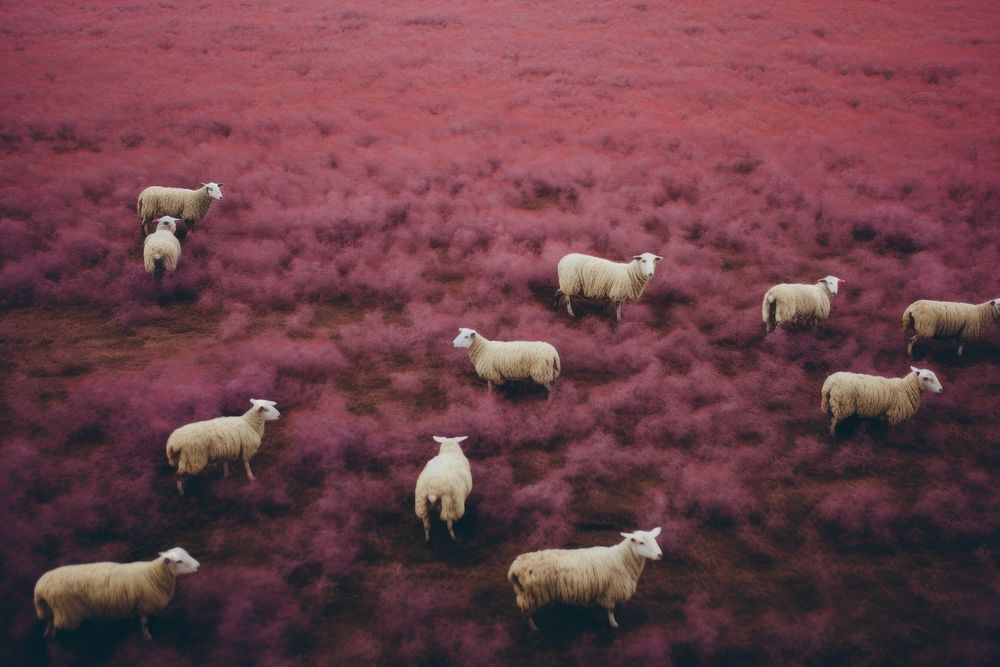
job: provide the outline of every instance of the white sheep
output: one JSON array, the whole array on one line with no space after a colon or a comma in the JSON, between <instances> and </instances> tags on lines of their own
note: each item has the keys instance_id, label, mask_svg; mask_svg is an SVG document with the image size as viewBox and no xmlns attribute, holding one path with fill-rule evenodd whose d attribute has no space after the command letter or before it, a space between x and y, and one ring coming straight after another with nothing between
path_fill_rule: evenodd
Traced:
<instances>
[{"instance_id":1,"label":"white sheep","mask_svg":"<svg viewBox=\"0 0 1000 667\"><path fill-rule=\"evenodd\" d=\"M486 380L488 384L488 390L492 392L493 384L499 385L511 380L530 379L548 390L550 399L554 381L559 377L561 367L558 352L550 343L539 341L490 341L470 328L460 328L458 336L452 341L455 348L467 348L470 359L479 377Z\"/></svg>"},{"instance_id":2,"label":"white sheep","mask_svg":"<svg viewBox=\"0 0 1000 667\"><path fill-rule=\"evenodd\" d=\"M228 463L232 461L242 461L249 481L255 480L249 463L260 447L266 421L278 420L280 414L272 400L249 399L253 407L241 416L216 418L184 425L171 433L166 444L166 453L168 464L177 468L177 486L180 493L184 493L183 484L184 476L198 475L211 463L222 462L224 477L229 475Z\"/></svg>"},{"instance_id":3,"label":"white sheep","mask_svg":"<svg viewBox=\"0 0 1000 667\"><path fill-rule=\"evenodd\" d=\"M920 339L934 339L957 340L959 344L957 354L961 357L965 343L979 338L991 324L1000 320L1000 298L979 304L925 300L914 301L904 312L902 320L904 330L913 330L914 334L909 340L907 347L908 355L912 356L912 349L915 342Z\"/></svg>"},{"instance_id":4,"label":"white sheep","mask_svg":"<svg viewBox=\"0 0 1000 667\"><path fill-rule=\"evenodd\" d=\"M831 308L829 296L838 293L839 283L847 282L830 274L814 284L792 284L784 283L773 286L765 294L762 305L762 317L765 324L767 333L773 332L778 326L792 323L801 324L810 324L827 318Z\"/></svg>"},{"instance_id":5,"label":"white sheep","mask_svg":"<svg viewBox=\"0 0 1000 667\"><path fill-rule=\"evenodd\" d=\"M579 253L568 254L561 258L557 266L559 288L555 295L555 305L564 297L568 314L574 316L570 297L576 296L594 300L607 300L616 306L616 319L620 321L622 302L635 301L640 298L649 279L654 275L656 262L661 261L663 257L646 252L634 256L631 262L621 263Z\"/></svg>"},{"instance_id":6,"label":"white sheep","mask_svg":"<svg viewBox=\"0 0 1000 667\"><path fill-rule=\"evenodd\" d=\"M143 638L153 639L148 629L148 615L164 609L173 597L177 576L197 572L200 564L182 548L176 547L159 554L155 560L126 563L103 562L69 565L56 568L43 574L37 582L34 591L34 603L38 619L48 622L43 636L51 638L60 630L75 630L85 619L98 618L116 619L139 616Z\"/></svg>"},{"instance_id":7,"label":"white sheep","mask_svg":"<svg viewBox=\"0 0 1000 667\"><path fill-rule=\"evenodd\" d=\"M459 444L468 436L450 437L434 436L434 440L440 444L439 453L428 461L418 477L415 489L415 514L422 520L425 536L425 542L429 542L430 532L430 512L437 508L441 519L446 522L452 540L457 541L453 528L453 522L461 519L465 511L465 501L472 489L472 479L470 465Z\"/></svg>"},{"instance_id":8,"label":"white sheep","mask_svg":"<svg viewBox=\"0 0 1000 667\"><path fill-rule=\"evenodd\" d=\"M896 425L912 417L919 407L923 389L941 394L942 387L933 371L911 367L911 373L901 378L892 378L845 372L836 372L826 378L821 390L821 411L831 416L830 434L834 436L837 423L853 415L884 420L891 425Z\"/></svg>"},{"instance_id":9,"label":"white sheep","mask_svg":"<svg viewBox=\"0 0 1000 667\"><path fill-rule=\"evenodd\" d=\"M146 271L158 279L166 271L175 271L181 255L181 246L175 235L177 218L169 216L162 216L156 220L157 224L156 231L145 238L144 243L144 266Z\"/></svg>"},{"instance_id":10,"label":"white sheep","mask_svg":"<svg viewBox=\"0 0 1000 667\"><path fill-rule=\"evenodd\" d=\"M147 187L140 194L137 201L137 210L143 235L149 234L148 224L155 218L166 215L176 217L184 221L185 225L177 233L178 238L183 238L189 232L193 232L195 223L201 220L207 213L213 200L222 200L221 183L209 182L196 189L156 186Z\"/></svg>"},{"instance_id":11,"label":"white sheep","mask_svg":"<svg viewBox=\"0 0 1000 667\"><path fill-rule=\"evenodd\" d=\"M508 580L513 586L517 605L532 631L539 630L533 619L534 611L554 601L580 605L598 605L606 609L609 623L613 629L619 627L614 615L615 604L627 601L633 596L646 559L662 560L662 552L656 541L661 529L657 527L650 531L636 531L632 533L620 533L624 540L615 546L607 547L602 546L577 549L551 549L521 554L513 562L508 571Z\"/></svg>"}]
</instances>

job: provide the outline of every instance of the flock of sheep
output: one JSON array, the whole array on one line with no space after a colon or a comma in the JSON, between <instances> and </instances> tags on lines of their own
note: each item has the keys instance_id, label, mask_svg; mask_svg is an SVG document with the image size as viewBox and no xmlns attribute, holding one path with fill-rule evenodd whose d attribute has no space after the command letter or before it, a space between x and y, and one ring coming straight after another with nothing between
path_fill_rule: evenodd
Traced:
<instances>
[{"instance_id":1,"label":"flock of sheep","mask_svg":"<svg viewBox=\"0 0 1000 667\"><path fill-rule=\"evenodd\" d=\"M139 616L143 636L149 640L147 616L164 608L172 598L177 576L197 572L200 563L177 546L151 561L122 564L105 562L63 566L45 573L35 585L34 602L38 618L46 622L45 637L76 628L86 618L123 618ZM507 572L519 609L532 630L538 629L532 616L537 609L554 602L603 606L610 625L616 629L615 605L631 599L647 559L661 560L657 529L620 533L623 540L616 545L574 549L550 549L518 555ZM182 426L171 433L166 444L167 462L176 469L177 489L184 495L184 479L220 462L227 477L229 462L242 462L249 480L254 480L249 464L261 445L266 422L280 418L273 401L251 399L251 407L243 416L217 418ZM838 423L851 416L875 418L895 425L915 415L923 390L941 393L941 386L933 371L911 367L912 373L897 379L843 372L832 373L823 383L821 409L831 417L830 432L833 436ZM153 186L142 191L137 206L144 239L145 270L155 275L175 269L180 256L180 241L207 212L213 200L222 199L221 184L207 183L197 190ZM572 298L610 302L619 321L623 303L639 300L661 257L647 252L622 263L576 253L568 254L557 265L559 287L555 297L573 317ZM452 345L466 349L477 375L491 388L509 381L529 380L546 388L550 399L562 366L556 348L544 341L492 341L470 328L461 328ZM430 517L435 513L446 523L450 537L457 542L452 524L462 518L473 485L471 469L460 443L468 437L434 437L440 452L426 463L415 484L415 513L423 525L425 542L430 541ZM903 326L914 331L906 349L909 355L917 339L957 340L959 356L966 342L979 338L990 324L1000 320L1000 298L979 305L923 300L911 304L904 313ZM778 284L765 293L761 312L766 330L814 323L829 316L831 298L844 280L829 275L814 284Z\"/></svg>"}]
</instances>

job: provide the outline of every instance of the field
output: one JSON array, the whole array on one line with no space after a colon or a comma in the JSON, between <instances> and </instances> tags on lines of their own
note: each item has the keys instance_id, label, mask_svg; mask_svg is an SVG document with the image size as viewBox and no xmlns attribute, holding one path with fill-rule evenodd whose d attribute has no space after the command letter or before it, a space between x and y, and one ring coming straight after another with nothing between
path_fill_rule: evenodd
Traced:
<instances>
[{"instance_id":1,"label":"field","mask_svg":"<svg viewBox=\"0 0 1000 667\"><path fill-rule=\"evenodd\" d=\"M916 298L981 302L1000 296L1000 20L993 2L751 2L287 2L164 2L57 2L0 4L0 344L0 621L3 664L697 664L997 664L1000 646L1000 325L958 355L948 342L923 343L907 358L900 314ZM147 559L180 545L203 563L149 625L155 641L142 642L137 621L91 622L46 645L31 600L42 572L64 563ZM662 526L663 561L648 564L633 599L619 607L617 632L598 608L551 607L537 614L538 635L524 626L505 575L512 560L527 549L614 544L620 532ZM252 397L275 400L281 413L253 464L257 482L211 469L179 496L163 448L170 431L190 421L243 413ZM822 380L838 369L902 377L912 364L935 371L945 389L899 427L854 419L831 438L819 406ZM178 271L156 282L143 271L135 199L146 185L194 186L220 181L225 195L185 241ZM664 256L640 303L624 305L622 322L597 303L572 318L552 305L558 258L575 251L624 260L646 250ZM454 546L439 523L427 547L413 509L414 479L436 448L433 435L465 435L475 485ZM558 348L564 369L550 402L539 388L514 384L490 395L453 339L461 326L500 340L547 340ZM759 302L772 283L814 281L829 273L846 279L828 320L815 327L765 336Z\"/></svg>"}]
</instances>

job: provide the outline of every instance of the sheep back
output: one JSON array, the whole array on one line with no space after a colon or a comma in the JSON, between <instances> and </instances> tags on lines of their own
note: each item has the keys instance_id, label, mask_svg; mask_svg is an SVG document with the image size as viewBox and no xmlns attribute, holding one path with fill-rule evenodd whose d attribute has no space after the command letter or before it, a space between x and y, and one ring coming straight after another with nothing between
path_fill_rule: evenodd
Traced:
<instances>
[{"instance_id":1,"label":"sheep back","mask_svg":"<svg viewBox=\"0 0 1000 667\"><path fill-rule=\"evenodd\" d=\"M148 235L144 241L144 268L149 273L153 273L156 268L156 260L162 260L164 269L172 272L176 269L181 253L180 242L172 232L161 230Z\"/></svg>"},{"instance_id":2,"label":"sheep back","mask_svg":"<svg viewBox=\"0 0 1000 667\"><path fill-rule=\"evenodd\" d=\"M922 338L973 340L981 336L994 320L994 310L989 302L975 305L966 303L926 300L917 300L904 311L903 320L904 328L912 327L916 334Z\"/></svg>"},{"instance_id":3,"label":"sheep back","mask_svg":"<svg viewBox=\"0 0 1000 667\"><path fill-rule=\"evenodd\" d=\"M568 296L581 296L588 299L601 300L606 299L616 303L639 300L648 281L641 271L637 262L621 263L578 253L572 253L563 257L557 265L559 289Z\"/></svg>"},{"instance_id":4,"label":"sheep back","mask_svg":"<svg viewBox=\"0 0 1000 667\"><path fill-rule=\"evenodd\" d=\"M203 471L208 464L217 462L228 461L250 460L259 451L264 430L264 422L262 418L251 419L254 411L250 410L246 415L235 417L219 417L214 419L188 424L175 430L168 439L166 447L168 462L172 465L176 465L178 474L195 475Z\"/></svg>"},{"instance_id":5,"label":"sheep back","mask_svg":"<svg viewBox=\"0 0 1000 667\"><path fill-rule=\"evenodd\" d=\"M489 341L478 335L469 350L470 358L479 377L493 383L500 384L507 380L531 379L539 384L549 386L558 378L561 368L558 352L551 344L539 341Z\"/></svg>"},{"instance_id":6,"label":"sheep back","mask_svg":"<svg viewBox=\"0 0 1000 667\"><path fill-rule=\"evenodd\" d=\"M87 618L124 618L151 614L165 608L174 595L176 578L160 559L125 564L106 562L61 566L45 573L36 583L34 594L36 612L40 620L52 619L53 625L57 630L74 630Z\"/></svg>"},{"instance_id":7,"label":"sheep back","mask_svg":"<svg viewBox=\"0 0 1000 667\"><path fill-rule=\"evenodd\" d=\"M823 385L821 409L825 413L829 413L841 420L852 415L884 419L891 424L895 425L913 416L919 407L921 394L919 379L912 373L902 378L885 378L877 376L845 372L838 372L828 376Z\"/></svg>"},{"instance_id":8,"label":"sheep back","mask_svg":"<svg viewBox=\"0 0 1000 667\"><path fill-rule=\"evenodd\" d=\"M165 215L169 215L187 221L197 221L202 219L209 209L212 201L206 186L194 190L181 188L157 186L146 187L140 194L137 203L137 210L139 215L145 222Z\"/></svg>"},{"instance_id":9,"label":"sheep back","mask_svg":"<svg viewBox=\"0 0 1000 667\"><path fill-rule=\"evenodd\" d=\"M436 495L441 500L440 518L444 521L461 519L465 511L465 502L472 489L471 467L468 460L461 451L456 452L443 452L428 461L418 478L415 491L415 514L422 519L427 516L430 509L427 499L429 495Z\"/></svg>"},{"instance_id":10,"label":"sheep back","mask_svg":"<svg viewBox=\"0 0 1000 667\"><path fill-rule=\"evenodd\" d=\"M771 287L765 294L762 305L762 317L770 332L778 324L793 322L805 322L826 319L830 311L829 295L822 282L812 285L783 283Z\"/></svg>"},{"instance_id":11,"label":"sheep back","mask_svg":"<svg viewBox=\"0 0 1000 667\"><path fill-rule=\"evenodd\" d=\"M517 605L522 612L528 614L552 602L563 602L581 605L597 604L604 607L612 607L617 603L629 600L635 592L639 576L643 570L644 560L632 553L627 544L624 542L612 547L602 546L578 549L551 549L521 554L514 561L508 571L508 580L514 587Z\"/></svg>"}]
</instances>

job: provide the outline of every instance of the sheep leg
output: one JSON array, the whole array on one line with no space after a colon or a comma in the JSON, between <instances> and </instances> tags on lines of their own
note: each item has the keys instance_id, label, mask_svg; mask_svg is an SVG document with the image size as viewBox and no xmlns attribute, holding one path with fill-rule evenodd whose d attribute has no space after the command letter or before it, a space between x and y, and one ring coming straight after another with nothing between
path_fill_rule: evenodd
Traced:
<instances>
[{"instance_id":1,"label":"sheep leg","mask_svg":"<svg viewBox=\"0 0 1000 667\"><path fill-rule=\"evenodd\" d=\"M425 544L429 542L430 524L430 520L428 515L422 518L425 537Z\"/></svg>"},{"instance_id":2,"label":"sheep leg","mask_svg":"<svg viewBox=\"0 0 1000 667\"><path fill-rule=\"evenodd\" d=\"M838 421L837 417L833 416L831 420L831 423L829 428L829 432L831 436L835 436L835 431Z\"/></svg>"},{"instance_id":3,"label":"sheep leg","mask_svg":"<svg viewBox=\"0 0 1000 667\"><path fill-rule=\"evenodd\" d=\"M619 624L618 624L614 615L614 607L612 606L607 608L607 614L609 623L612 628L617 629L619 628Z\"/></svg>"},{"instance_id":4,"label":"sheep leg","mask_svg":"<svg viewBox=\"0 0 1000 667\"><path fill-rule=\"evenodd\" d=\"M55 637L56 633L54 626L53 619L48 619L43 635L46 639L50 639Z\"/></svg>"},{"instance_id":5,"label":"sheep leg","mask_svg":"<svg viewBox=\"0 0 1000 667\"><path fill-rule=\"evenodd\" d=\"M571 305L571 300L569 294L565 294L567 312L571 317L575 317L575 315Z\"/></svg>"},{"instance_id":6,"label":"sheep leg","mask_svg":"<svg viewBox=\"0 0 1000 667\"><path fill-rule=\"evenodd\" d=\"M243 463L246 471L247 477L249 481L254 481L255 477L252 473L249 462L249 460L244 456Z\"/></svg>"},{"instance_id":7,"label":"sheep leg","mask_svg":"<svg viewBox=\"0 0 1000 667\"><path fill-rule=\"evenodd\" d=\"M179 491L180 495L184 495L183 481L183 477L181 475L177 475L176 482L177 487Z\"/></svg>"},{"instance_id":8,"label":"sheep leg","mask_svg":"<svg viewBox=\"0 0 1000 667\"><path fill-rule=\"evenodd\" d=\"M223 463L223 477L226 478L228 477L229 473L228 461L224 462Z\"/></svg>"},{"instance_id":9,"label":"sheep leg","mask_svg":"<svg viewBox=\"0 0 1000 667\"><path fill-rule=\"evenodd\" d=\"M619 321L621 320L621 304L617 304L616 309L616 320Z\"/></svg>"},{"instance_id":10,"label":"sheep leg","mask_svg":"<svg viewBox=\"0 0 1000 667\"><path fill-rule=\"evenodd\" d=\"M912 357L912 349L914 344L918 339L920 335L914 334L909 340L907 347L907 354Z\"/></svg>"},{"instance_id":11,"label":"sheep leg","mask_svg":"<svg viewBox=\"0 0 1000 667\"><path fill-rule=\"evenodd\" d=\"M454 532L453 527L453 520L448 518L447 523L448 531L450 536L453 541L458 542Z\"/></svg>"},{"instance_id":12,"label":"sheep leg","mask_svg":"<svg viewBox=\"0 0 1000 667\"><path fill-rule=\"evenodd\" d=\"M488 393L491 394L493 393L493 384L491 381L487 381L488 389Z\"/></svg>"},{"instance_id":13,"label":"sheep leg","mask_svg":"<svg viewBox=\"0 0 1000 667\"><path fill-rule=\"evenodd\" d=\"M527 618L527 622L530 629L534 632L539 632L539 627L534 623L533 616L529 615Z\"/></svg>"},{"instance_id":14,"label":"sheep leg","mask_svg":"<svg viewBox=\"0 0 1000 667\"><path fill-rule=\"evenodd\" d=\"M143 638L147 640L152 640L152 636L148 629L148 617L145 615L141 615L140 619L142 634Z\"/></svg>"},{"instance_id":15,"label":"sheep leg","mask_svg":"<svg viewBox=\"0 0 1000 667\"><path fill-rule=\"evenodd\" d=\"M957 352L957 356L962 356L963 351L964 347L964 342L960 342Z\"/></svg>"}]
</instances>

